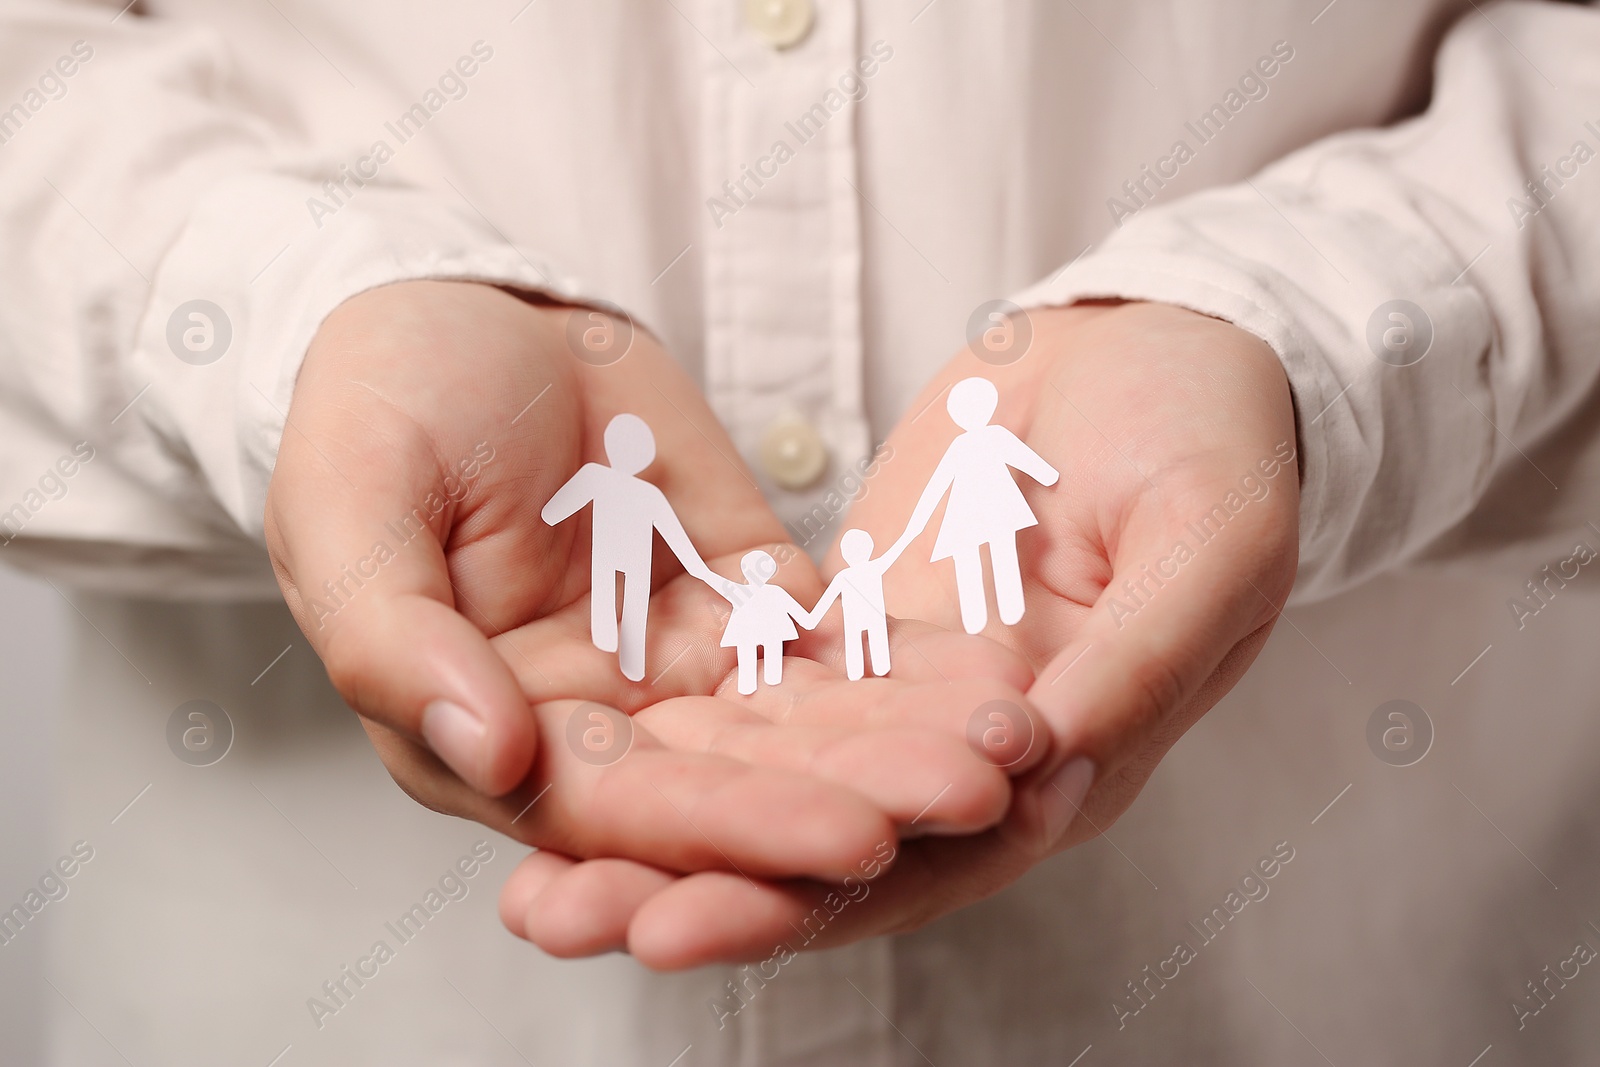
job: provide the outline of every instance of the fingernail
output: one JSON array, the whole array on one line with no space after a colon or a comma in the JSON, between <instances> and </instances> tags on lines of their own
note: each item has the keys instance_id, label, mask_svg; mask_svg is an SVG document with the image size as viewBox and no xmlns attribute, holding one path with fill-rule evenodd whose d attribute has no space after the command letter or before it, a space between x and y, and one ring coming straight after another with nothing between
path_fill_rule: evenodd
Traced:
<instances>
[{"instance_id":1,"label":"fingernail","mask_svg":"<svg viewBox=\"0 0 1600 1067\"><path fill-rule=\"evenodd\" d=\"M1095 765L1089 758L1080 756L1071 760L1047 780L1041 790L1041 803L1046 843L1051 846L1058 842L1078 815L1095 775Z\"/></svg>"},{"instance_id":2,"label":"fingernail","mask_svg":"<svg viewBox=\"0 0 1600 1067\"><path fill-rule=\"evenodd\" d=\"M423 712L421 730L426 743L454 772L477 788L486 756L486 725L482 720L460 705L442 699L428 703Z\"/></svg>"}]
</instances>

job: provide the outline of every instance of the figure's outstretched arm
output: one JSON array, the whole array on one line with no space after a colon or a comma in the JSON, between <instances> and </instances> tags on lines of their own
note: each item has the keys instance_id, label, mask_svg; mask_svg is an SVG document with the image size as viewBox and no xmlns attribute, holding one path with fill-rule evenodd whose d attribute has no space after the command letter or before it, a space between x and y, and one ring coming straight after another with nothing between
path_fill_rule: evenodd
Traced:
<instances>
[{"instance_id":1,"label":"figure's outstretched arm","mask_svg":"<svg viewBox=\"0 0 1600 1067\"><path fill-rule=\"evenodd\" d=\"M1022 471L1045 486L1053 486L1059 478L1059 471L1036 452L1007 429L1008 439L1005 460L1009 465Z\"/></svg>"},{"instance_id":2,"label":"figure's outstretched arm","mask_svg":"<svg viewBox=\"0 0 1600 1067\"><path fill-rule=\"evenodd\" d=\"M884 555L884 558L897 558L926 527L935 509L949 487L952 479L950 468L950 454L948 450L940 461L917 503L903 533Z\"/></svg>"},{"instance_id":3,"label":"figure's outstretched arm","mask_svg":"<svg viewBox=\"0 0 1600 1067\"><path fill-rule=\"evenodd\" d=\"M801 626L808 630L813 629L819 624L835 600L842 594L842 574L834 578L812 609L808 612L800 612L794 616Z\"/></svg>"},{"instance_id":4,"label":"figure's outstretched arm","mask_svg":"<svg viewBox=\"0 0 1600 1067\"><path fill-rule=\"evenodd\" d=\"M582 466L551 498L541 511L541 518L549 525L554 526L565 520L594 499L592 484L597 464L589 463Z\"/></svg>"},{"instance_id":5,"label":"figure's outstretched arm","mask_svg":"<svg viewBox=\"0 0 1600 1067\"><path fill-rule=\"evenodd\" d=\"M724 578L708 570L709 577L698 574L693 574L706 584L715 592L726 600L733 606L737 606L742 598L739 590L744 589L743 585Z\"/></svg>"},{"instance_id":6,"label":"figure's outstretched arm","mask_svg":"<svg viewBox=\"0 0 1600 1067\"><path fill-rule=\"evenodd\" d=\"M802 627L806 629L812 629L810 622L811 613L807 612L787 591L780 589L784 596L784 608L788 614L792 618Z\"/></svg>"},{"instance_id":7,"label":"figure's outstretched arm","mask_svg":"<svg viewBox=\"0 0 1600 1067\"><path fill-rule=\"evenodd\" d=\"M663 495L658 512L654 517L654 525L668 546L683 565L687 573L705 582L724 596L729 596L721 587L729 583L710 569L693 544L682 524Z\"/></svg>"},{"instance_id":8,"label":"figure's outstretched arm","mask_svg":"<svg viewBox=\"0 0 1600 1067\"><path fill-rule=\"evenodd\" d=\"M876 559L870 562L869 566L874 567L880 576L887 572L895 563L909 545L915 534L908 536L903 534L892 546Z\"/></svg>"}]
</instances>

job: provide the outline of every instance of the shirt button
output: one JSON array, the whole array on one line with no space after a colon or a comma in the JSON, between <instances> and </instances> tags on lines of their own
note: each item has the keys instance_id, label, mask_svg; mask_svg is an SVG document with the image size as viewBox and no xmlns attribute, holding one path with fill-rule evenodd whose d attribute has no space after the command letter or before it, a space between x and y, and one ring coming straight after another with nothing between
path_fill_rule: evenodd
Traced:
<instances>
[{"instance_id":1,"label":"shirt button","mask_svg":"<svg viewBox=\"0 0 1600 1067\"><path fill-rule=\"evenodd\" d=\"M822 438L810 424L797 416L786 416L771 425L760 444L760 459L767 474L781 489L799 491L814 485L828 465L828 453Z\"/></svg>"},{"instance_id":2,"label":"shirt button","mask_svg":"<svg viewBox=\"0 0 1600 1067\"><path fill-rule=\"evenodd\" d=\"M813 0L745 0L745 17L752 30L766 43L774 49L786 49L797 44L805 38L812 27L814 16Z\"/></svg>"}]
</instances>

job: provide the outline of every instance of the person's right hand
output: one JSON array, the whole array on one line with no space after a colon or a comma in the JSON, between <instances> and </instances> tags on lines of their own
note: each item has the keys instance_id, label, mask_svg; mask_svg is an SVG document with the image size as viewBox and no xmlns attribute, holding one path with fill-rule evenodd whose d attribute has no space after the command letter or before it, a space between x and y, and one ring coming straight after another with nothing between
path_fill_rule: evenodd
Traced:
<instances>
[{"instance_id":1,"label":"person's right hand","mask_svg":"<svg viewBox=\"0 0 1600 1067\"><path fill-rule=\"evenodd\" d=\"M474 284L421 282L374 289L341 305L318 333L300 373L268 496L265 530L286 601L398 784L425 805L579 857L617 856L676 870L737 869L759 876L841 877L930 802L919 828L978 830L1001 818L1010 797L1007 777L966 749L957 731L941 736L898 729L836 731L745 719L707 698L726 666L714 635L689 638L710 646L673 668L673 619L652 612L650 673L645 683L625 682L614 661L587 644L588 512L552 529L539 510L584 459L601 458L603 427L619 411L641 415L656 433L659 457L646 473L675 506L692 540L709 560L783 542L782 530L695 387L649 336L637 332L625 357L605 367L578 358L568 345L568 318L588 310L534 305L498 289ZM628 758L605 768L586 763L566 744L568 722L586 698L635 712L673 694L696 698L654 713L655 723L676 722L663 741L641 726ZM1026 676L1007 677L1006 654L995 645L972 668L979 690L1015 697ZM676 582L707 601L716 597L658 552L654 585ZM817 581L811 562L795 553L790 559L791 588ZM686 723L726 726L715 742ZM514 629L520 636L499 651L490 639ZM805 679L793 674L785 692L800 700Z\"/></svg>"}]
</instances>

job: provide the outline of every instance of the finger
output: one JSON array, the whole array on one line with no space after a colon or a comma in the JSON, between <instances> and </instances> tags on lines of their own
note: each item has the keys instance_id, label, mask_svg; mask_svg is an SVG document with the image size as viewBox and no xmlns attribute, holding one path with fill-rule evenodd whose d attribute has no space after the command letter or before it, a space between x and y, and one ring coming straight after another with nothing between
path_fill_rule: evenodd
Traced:
<instances>
[{"instance_id":1,"label":"finger","mask_svg":"<svg viewBox=\"0 0 1600 1067\"><path fill-rule=\"evenodd\" d=\"M896 624L896 630L917 646L914 654L901 656L890 680L845 681L840 670L793 656L785 659L786 681L781 689L763 687L749 699L735 694L730 650L720 647L720 626L711 603L723 603L696 580L680 579L656 593L651 605L652 623L663 635L653 645L644 683L623 680L611 656L592 648L584 612L565 612L495 639L522 683L537 698L580 695L638 711L638 719L671 747L708 752L721 743L719 729L729 722L752 724L757 721L725 707L742 707L788 727L814 727L829 732L806 735L750 730L728 735L719 752L760 764L810 771L858 791L911 833L971 832L993 824L1004 807L1007 790L991 767L1013 776L1025 773L1047 756L1048 726L1021 694L1032 676L1023 658L996 643L911 622ZM938 734L947 740L920 739L914 751L893 735L870 736L888 728ZM714 691L727 700L680 704L681 696ZM869 734L837 745L842 733Z\"/></svg>"},{"instance_id":2,"label":"finger","mask_svg":"<svg viewBox=\"0 0 1600 1067\"><path fill-rule=\"evenodd\" d=\"M788 666L797 681L792 694L760 690L743 705L771 721L788 726L803 726L862 731L911 728L962 739L976 756L1013 776L1026 773L1046 758L1050 747L1049 724L1020 691L1003 682L981 678L940 681L917 685L869 678L853 682L838 680L818 664L796 659Z\"/></svg>"},{"instance_id":3,"label":"finger","mask_svg":"<svg viewBox=\"0 0 1600 1067\"><path fill-rule=\"evenodd\" d=\"M1003 817L1011 799L1007 774L971 749L963 736L910 727L862 730L794 725L775 726L759 715L716 698L683 698L658 704L635 718L674 749L712 752L758 766L785 768L846 786L862 795L904 830L920 833L970 833L992 826Z\"/></svg>"},{"instance_id":4,"label":"finger","mask_svg":"<svg viewBox=\"0 0 1600 1067\"><path fill-rule=\"evenodd\" d=\"M532 776L515 794L499 799L484 798L464 786L425 748L376 724L368 728L389 772L415 800L431 808L471 818L526 843L574 857L627 857L668 870L730 869L756 877L844 877L881 842L894 836L894 823L858 792L805 774L774 768L760 768L721 755L670 750L641 726L628 732L628 718L590 702L565 701L537 706L542 738ZM582 739L586 730L618 730L604 743L617 746L598 755Z\"/></svg>"},{"instance_id":5,"label":"finger","mask_svg":"<svg viewBox=\"0 0 1600 1067\"><path fill-rule=\"evenodd\" d=\"M1039 856L1014 847L992 832L965 838L935 838L903 845L892 869L867 878L865 870L842 884L749 881L714 871L688 875L668 885L639 905L628 927L628 950L643 964L656 970L675 971L718 962L786 961L787 955L850 944L868 937L908 931L992 893L1013 881Z\"/></svg>"},{"instance_id":6,"label":"finger","mask_svg":"<svg viewBox=\"0 0 1600 1067\"><path fill-rule=\"evenodd\" d=\"M620 725L591 702L563 701L536 708L546 739L537 760L536 779L555 783L548 798L529 812L530 832L559 851L572 855L629 857L673 870L732 869L757 877L784 877L802 873L825 877L841 876L894 830L891 820L855 791L802 774L775 768L758 768L726 756L670 749L634 720L619 719L632 730L631 745L609 765L596 766L582 739L586 731Z\"/></svg>"},{"instance_id":7,"label":"finger","mask_svg":"<svg viewBox=\"0 0 1600 1067\"><path fill-rule=\"evenodd\" d=\"M467 568L496 547L542 559L551 539L541 526L534 541L492 534L519 507L499 477L534 496L549 492L578 449L575 416L516 420L508 414L537 383L571 395L565 364L538 358L551 330L539 313L490 286L417 283L373 290L340 306L319 331L300 373L274 471L266 518L267 538L287 601L343 696L360 712L414 739L424 739L464 779L484 793L502 794L526 776L536 734L514 677L461 610L475 611L446 561L446 544L474 542L464 556ZM482 609L498 617L510 602L536 602L552 593L558 574L534 565L498 587L509 594ZM524 476L510 473L527 454L541 457ZM441 386L440 360L451 365L457 376ZM481 474L499 445L499 464Z\"/></svg>"},{"instance_id":8,"label":"finger","mask_svg":"<svg viewBox=\"0 0 1600 1067\"><path fill-rule=\"evenodd\" d=\"M641 905L676 879L675 875L630 860L605 858L575 864L550 865L545 872L531 871L530 882L542 881L524 908L519 934L549 953L560 958L574 958L621 950L626 948L628 924ZM519 887L514 892L519 896L530 891ZM511 877L519 880L522 874L520 867ZM512 883L508 881L506 893L513 893Z\"/></svg>"},{"instance_id":9,"label":"finger","mask_svg":"<svg viewBox=\"0 0 1600 1067\"><path fill-rule=\"evenodd\" d=\"M1114 540L1116 554L1110 581L1064 647L1045 665L1028 695L1050 722L1057 744L1055 766L1081 756L1091 760L1101 775L1117 770L1156 741L1168 746L1230 687L1250 661L1280 611L1294 573L1296 493L1279 492L1235 516L1224 535L1198 549L1169 579L1155 578L1157 562L1169 559L1187 527L1236 481L1239 473L1225 462L1226 475L1141 499ZM1247 646L1251 655L1233 654Z\"/></svg>"},{"instance_id":10,"label":"finger","mask_svg":"<svg viewBox=\"0 0 1600 1067\"><path fill-rule=\"evenodd\" d=\"M546 850L536 850L524 859L513 869L501 891L498 900L498 912L503 925L514 935L527 939L527 918L533 902L557 876L577 865L578 861Z\"/></svg>"},{"instance_id":11,"label":"finger","mask_svg":"<svg viewBox=\"0 0 1600 1067\"><path fill-rule=\"evenodd\" d=\"M1012 883L1051 850L1038 832L1042 816L1036 805L993 831L960 838L937 838L908 842L877 854L894 862L888 870L864 865L841 883L751 880L715 870L691 874L661 885L660 889L637 903L627 930L627 949L646 966L663 971L683 970L715 963L758 962L779 967L796 953L841 946L870 937L907 932L994 893ZM581 878L585 863L559 874L555 882Z\"/></svg>"},{"instance_id":12,"label":"finger","mask_svg":"<svg viewBox=\"0 0 1600 1067\"><path fill-rule=\"evenodd\" d=\"M403 545L384 523L413 515L413 502L427 500L431 461L420 454L387 471L373 470L357 485L348 485L292 433L286 434L278 464L307 472L278 482L267 525L288 604L344 699L361 713L429 746L462 778L483 794L501 795L523 779L533 758L536 731L516 679L477 627L454 610L450 578L440 540L449 521L448 508L421 524Z\"/></svg>"},{"instance_id":13,"label":"finger","mask_svg":"<svg viewBox=\"0 0 1600 1067\"><path fill-rule=\"evenodd\" d=\"M657 971L685 970L715 962L728 963L755 962L768 958L804 935L787 925L791 920L809 917L802 889L778 883L752 883L719 871L686 876L641 903L631 918L626 935L627 950L643 965Z\"/></svg>"},{"instance_id":14,"label":"finger","mask_svg":"<svg viewBox=\"0 0 1600 1067\"><path fill-rule=\"evenodd\" d=\"M639 711L637 719L673 748L718 752L756 763L816 773L862 792L904 826L916 825L918 832L969 832L992 824L1003 812L1009 793L995 767L1015 776L1043 759L1048 733L1017 688L1031 678L1024 662L1012 652L982 639L926 631L919 640L932 653L904 673L936 679L920 687L875 679L849 683L829 667L794 657L786 659L786 684L780 689L762 688L752 699L734 695L726 677L727 650L718 647L706 620L704 586L685 581L658 593L655 609L669 633L663 643L673 656L642 687L659 701ZM608 656L591 648L581 620L561 618L538 623L499 639L515 668L521 656L540 654L553 665L536 671L524 663L524 683L548 692L585 685L612 699L644 700L642 689L621 678ZM728 700L692 700L671 695L697 686L703 691L720 688ZM823 732L762 731L763 715L791 727L816 727ZM922 734L908 748L901 735L877 733L887 727ZM994 729L997 706L1010 732ZM733 722L752 728L723 734L722 728Z\"/></svg>"}]
</instances>

